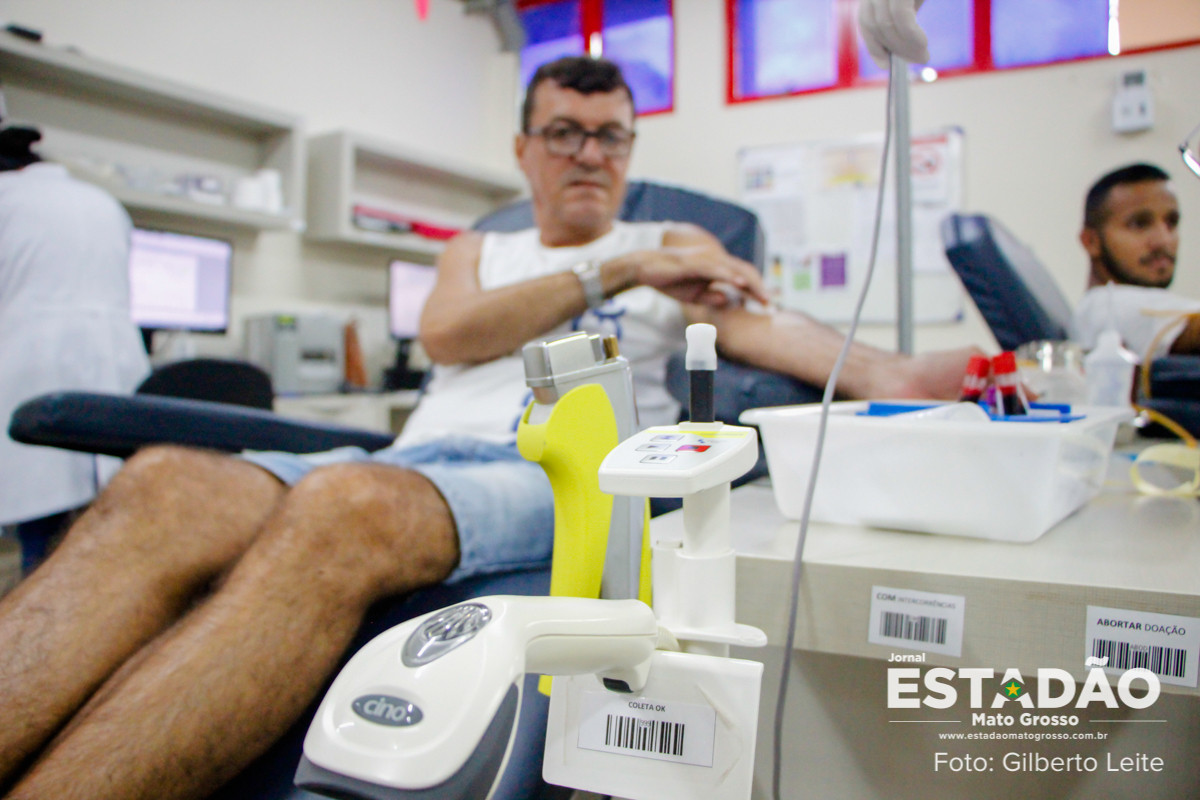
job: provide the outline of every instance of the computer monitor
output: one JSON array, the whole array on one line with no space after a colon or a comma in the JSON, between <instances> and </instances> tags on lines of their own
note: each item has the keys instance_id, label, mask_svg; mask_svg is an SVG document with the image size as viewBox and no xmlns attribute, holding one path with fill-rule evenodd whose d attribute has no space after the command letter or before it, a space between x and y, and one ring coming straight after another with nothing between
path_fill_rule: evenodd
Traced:
<instances>
[{"instance_id":1,"label":"computer monitor","mask_svg":"<svg viewBox=\"0 0 1200 800\"><path fill-rule=\"evenodd\" d=\"M144 330L162 329L222 333L228 329L231 285L232 244L224 240L157 230L135 228L131 234L129 265L131 313L134 322Z\"/></svg>"},{"instance_id":2,"label":"computer monitor","mask_svg":"<svg viewBox=\"0 0 1200 800\"><path fill-rule=\"evenodd\" d=\"M420 317L423 309L436 280L436 267L413 263L397 259L390 262L389 269L389 328L391 336L399 340L411 340L418 338Z\"/></svg>"}]
</instances>

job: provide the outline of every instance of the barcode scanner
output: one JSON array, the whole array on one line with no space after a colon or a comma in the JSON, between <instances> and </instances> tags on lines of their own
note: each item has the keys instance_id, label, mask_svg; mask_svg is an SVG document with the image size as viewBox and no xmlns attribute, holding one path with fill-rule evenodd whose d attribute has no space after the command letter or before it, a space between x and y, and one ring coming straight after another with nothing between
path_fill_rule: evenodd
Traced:
<instances>
[{"instance_id":1,"label":"barcode scanner","mask_svg":"<svg viewBox=\"0 0 1200 800\"><path fill-rule=\"evenodd\" d=\"M491 796L502 775L516 728L523 676L528 672L553 675L598 674L609 684L635 691L644 685L651 658L660 641L660 628L650 607L638 600L603 600L563 597L488 596L442 609L394 627L373 639L348 662L327 692L306 735L295 785L312 792L343 799L484 800Z\"/></svg>"}]
</instances>

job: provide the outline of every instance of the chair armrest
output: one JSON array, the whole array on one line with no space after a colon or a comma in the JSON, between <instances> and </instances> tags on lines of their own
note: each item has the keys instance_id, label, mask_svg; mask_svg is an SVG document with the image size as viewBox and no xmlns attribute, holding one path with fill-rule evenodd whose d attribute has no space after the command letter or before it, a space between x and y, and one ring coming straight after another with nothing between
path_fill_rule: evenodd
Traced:
<instances>
[{"instance_id":1,"label":"chair armrest","mask_svg":"<svg viewBox=\"0 0 1200 800\"><path fill-rule=\"evenodd\" d=\"M391 444L395 436L343 426L286 418L269 411L216 402L147 395L120 395L86 392L54 392L27 400L12 414L8 434L17 442L123 457L148 444L182 444L234 453L243 450L279 450L299 453L320 451L353 444L373 451Z\"/></svg>"}]
</instances>

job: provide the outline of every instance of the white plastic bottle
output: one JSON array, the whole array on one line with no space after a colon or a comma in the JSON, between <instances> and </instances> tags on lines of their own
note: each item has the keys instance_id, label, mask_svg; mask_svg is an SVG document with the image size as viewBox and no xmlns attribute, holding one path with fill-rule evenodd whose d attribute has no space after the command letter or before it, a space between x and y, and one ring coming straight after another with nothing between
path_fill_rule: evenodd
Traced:
<instances>
[{"instance_id":1,"label":"white plastic bottle","mask_svg":"<svg viewBox=\"0 0 1200 800\"><path fill-rule=\"evenodd\" d=\"M1139 361L1137 356L1123 346L1118 332L1112 328L1100 333L1095 347L1084 357L1084 368L1088 391L1088 403L1092 405L1109 406L1130 406L1135 368Z\"/></svg>"}]
</instances>

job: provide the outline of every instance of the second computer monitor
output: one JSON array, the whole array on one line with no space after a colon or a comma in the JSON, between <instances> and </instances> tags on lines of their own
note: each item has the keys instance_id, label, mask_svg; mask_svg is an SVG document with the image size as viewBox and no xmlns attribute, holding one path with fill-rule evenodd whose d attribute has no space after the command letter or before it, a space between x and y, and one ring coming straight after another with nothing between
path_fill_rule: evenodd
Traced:
<instances>
[{"instance_id":1,"label":"second computer monitor","mask_svg":"<svg viewBox=\"0 0 1200 800\"><path fill-rule=\"evenodd\" d=\"M224 332L228 329L232 263L232 245L225 240L163 231L136 228L132 231L129 264L131 311L134 323L145 329L162 329L207 332Z\"/></svg>"},{"instance_id":2,"label":"second computer monitor","mask_svg":"<svg viewBox=\"0 0 1200 800\"><path fill-rule=\"evenodd\" d=\"M413 263L397 259L390 262L389 271L389 329L392 336L400 340L416 339L419 334L419 324L422 311L436 280L436 267Z\"/></svg>"}]
</instances>

